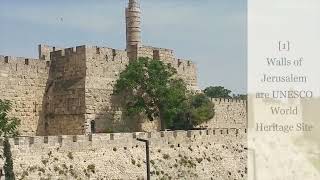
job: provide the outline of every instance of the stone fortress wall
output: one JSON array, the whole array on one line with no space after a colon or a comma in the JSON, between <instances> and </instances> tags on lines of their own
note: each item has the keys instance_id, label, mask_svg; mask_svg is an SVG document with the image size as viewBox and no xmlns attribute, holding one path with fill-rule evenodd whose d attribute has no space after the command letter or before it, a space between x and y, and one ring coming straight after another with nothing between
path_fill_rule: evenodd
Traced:
<instances>
[{"instance_id":1,"label":"stone fortress wall","mask_svg":"<svg viewBox=\"0 0 320 180\"><path fill-rule=\"evenodd\" d=\"M10 140L14 163L14 171L18 179L38 179L42 178L61 179L125 179L136 179L145 177L145 153L144 144L134 139L138 137L149 139L151 143L151 173L153 179L184 179L246 179L247 175L246 162L247 158L246 133L247 119L246 114L246 102L232 99L212 99L215 105L216 116L207 123L200 126L210 129L195 131L187 131L101 134L68 136L46 136L48 135L71 134L85 134L90 133L90 123L93 119L96 123L97 131L103 132L111 127L120 131L155 131L158 127L158 122L136 122L131 119L127 121L121 118L121 110L112 96L113 86L120 73L129 62L126 51L102 47L80 46L73 48L61 49L51 52L52 47L44 46L48 49L47 53L41 51L43 47L39 49L45 57L49 56L50 60L10 57L0 56L0 63L1 99L8 99L14 102L13 112L10 114L22 119L21 135L46 135L33 137L20 137ZM183 66L172 63L173 66L181 67L181 72L194 64L182 61ZM154 59L157 55L157 50L153 55ZM145 52L141 52L140 56L145 56ZM171 59L166 57L162 59Z\"/></svg>"},{"instance_id":2,"label":"stone fortress wall","mask_svg":"<svg viewBox=\"0 0 320 180\"><path fill-rule=\"evenodd\" d=\"M130 119L123 116L119 99L112 95L114 85L120 74L130 62L140 57L147 57L163 61L176 69L178 77L184 80L189 90L199 91L197 84L197 69L195 64L190 60L176 58L173 50L148 46L143 45L141 37L141 12L139 0L130 0L126 9L126 32L127 46L126 50L120 50L104 47L88 46L84 45L73 48L62 48L45 45L38 45L39 59L6 57L0 56L0 82L1 91L0 98L11 100L14 104L12 114L23 121L20 130L21 135L64 135L87 134L93 132L111 132L153 131L159 130L160 125L158 121L149 122L139 118L130 117ZM223 127L246 127L246 108L243 103L220 101L214 101L216 112L215 118L202 126L210 128Z\"/></svg>"},{"instance_id":3,"label":"stone fortress wall","mask_svg":"<svg viewBox=\"0 0 320 180\"><path fill-rule=\"evenodd\" d=\"M41 60L28 58L18 57L4 56L0 56L0 99L7 99L13 101L13 108L10 114L22 120L21 125L19 130L21 134L28 135L33 135L37 134L38 125L43 117L43 102L47 80L48 80L49 68L49 63L45 61Z\"/></svg>"},{"instance_id":4,"label":"stone fortress wall","mask_svg":"<svg viewBox=\"0 0 320 180\"><path fill-rule=\"evenodd\" d=\"M174 52L173 50L169 49L152 47L150 46L143 46L139 48L138 49L138 57L147 57L155 59L161 60L166 63L169 64L177 70L178 76L178 77L183 79L187 85L189 89L196 91L198 90L197 79L197 70L196 66L191 60L187 60L178 58L175 57Z\"/></svg>"},{"instance_id":5,"label":"stone fortress wall","mask_svg":"<svg viewBox=\"0 0 320 180\"><path fill-rule=\"evenodd\" d=\"M139 119L132 118L128 119L122 115L121 107L118 103L118 99L112 95L113 87L120 74L125 68L129 61L126 51L104 47L86 46L79 46L75 48L68 48L64 49L52 47L45 45L39 45L39 59L7 57L1 56L0 76L1 88L0 99L10 99L14 104L12 115L21 119L22 124L19 130L22 135L69 135L90 133L92 128L91 126L93 121L97 132L118 132L141 131L154 131L159 130L160 126L158 121L151 122ZM196 66L191 61L178 59L174 55L173 50L143 46L138 49L137 57L147 57L162 60L176 68L179 76L186 82L189 89L197 90ZM245 102L241 102L230 100L219 100L214 100L216 113L214 119L201 126L210 128L231 127L238 128L245 127L246 119L246 109Z\"/></svg>"},{"instance_id":6,"label":"stone fortress wall","mask_svg":"<svg viewBox=\"0 0 320 180\"><path fill-rule=\"evenodd\" d=\"M243 100L231 99L227 99L215 98L211 100L214 104L215 114L214 118L208 121L208 122L201 125L198 127L213 128L247 128L248 124L247 115L247 101Z\"/></svg>"},{"instance_id":7,"label":"stone fortress wall","mask_svg":"<svg viewBox=\"0 0 320 180\"><path fill-rule=\"evenodd\" d=\"M195 131L168 131L162 132L101 134L69 136L29 137L21 137L10 140L14 166L14 171L17 179L92 179L142 179L146 177L145 153L145 144L136 140L136 138L142 138L150 141L150 155L151 179L192 179L239 180L243 180L247 179L247 171L246 164L247 158L246 129L240 129L230 128L228 129L194 130Z\"/></svg>"},{"instance_id":8,"label":"stone fortress wall","mask_svg":"<svg viewBox=\"0 0 320 180\"><path fill-rule=\"evenodd\" d=\"M91 121L96 122L96 128L98 132L104 132L110 129L114 131L154 131L160 129L160 123L156 120L152 122L141 119L133 118L128 119L122 115L121 107L118 103L119 101L116 97L112 96L113 87L120 74L130 62L126 51L113 49L104 47L87 47L87 58L86 92L86 121L89 126ZM138 57L147 57L161 60L165 60L178 70L179 75L187 84L189 88L195 90L197 81L196 80L196 74L195 65L190 62L185 62L181 60L176 60L172 50L168 50L159 48L147 47L138 48Z\"/></svg>"},{"instance_id":9,"label":"stone fortress wall","mask_svg":"<svg viewBox=\"0 0 320 180\"><path fill-rule=\"evenodd\" d=\"M113 95L113 87L121 72L125 69L129 62L126 51L103 47L88 47L86 57L87 55L87 62L86 89L85 93L86 101L86 120L88 127L89 132L91 128L91 122L94 121L96 128L96 132L104 132L113 130L114 131L122 131L138 130L133 128L133 124L128 124L126 120L122 118L122 113L117 99Z\"/></svg>"},{"instance_id":10,"label":"stone fortress wall","mask_svg":"<svg viewBox=\"0 0 320 180\"><path fill-rule=\"evenodd\" d=\"M109 48L105 47L81 46L74 48L61 49L51 52L49 51L56 49L49 46L41 46L39 54L45 57L50 57L51 62L51 66L48 83L48 93L46 96L48 100L44 122L44 128L48 135L67 134L79 134L90 133L92 128L92 121L97 132L104 132L112 130L117 132L140 131L152 131L159 130L159 121L151 122L139 119L127 118L122 115L121 107L116 97L112 95L114 85L120 74L129 62L129 58L126 51ZM168 51L160 48L142 48L147 49L153 54L150 56L141 49L138 49L137 57L147 57L164 60L166 58L166 63L170 63L178 70L179 76L185 80L190 89L194 89L197 84L195 66L190 61L183 63L182 59L176 61L172 50Z\"/></svg>"},{"instance_id":11,"label":"stone fortress wall","mask_svg":"<svg viewBox=\"0 0 320 180\"><path fill-rule=\"evenodd\" d=\"M49 77L47 83L45 98L45 117L43 120L44 125L39 128L44 130L44 135L49 134L49 135L70 134L83 134L85 114L85 89L86 67L86 46L79 46L75 48L69 48L51 52L50 55L50 66Z\"/></svg>"},{"instance_id":12,"label":"stone fortress wall","mask_svg":"<svg viewBox=\"0 0 320 180\"><path fill-rule=\"evenodd\" d=\"M246 141L247 115L246 102L233 100L219 99L213 99L216 114L214 118L201 126L208 130L180 131L166 131L158 132L160 125L158 121L151 122L131 117L127 119L123 117L119 98L112 95L114 84L130 61L140 57L147 57L160 60L172 65L178 72L177 76L185 81L189 90L198 91L196 65L189 60L179 59L175 57L173 50L142 45L141 38L141 13L138 0L129 0L129 5L126 10L127 50L118 50L106 47L86 46L78 46L74 48L61 48L45 45L39 45L39 59L4 56L0 56L0 99L7 99L13 101L13 110L9 114L23 120L19 130L21 136L10 140L15 176L20 179L144 179L146 173L144 144L135 138L143 138L150 141L151 171L152 179L192 179L243 180L247 178L247 145ZM103 134L112 130L116 132L137 132L135 133L115 133ZM4 144L0 139L0 146Z\"/></svg>"}]
</instances>

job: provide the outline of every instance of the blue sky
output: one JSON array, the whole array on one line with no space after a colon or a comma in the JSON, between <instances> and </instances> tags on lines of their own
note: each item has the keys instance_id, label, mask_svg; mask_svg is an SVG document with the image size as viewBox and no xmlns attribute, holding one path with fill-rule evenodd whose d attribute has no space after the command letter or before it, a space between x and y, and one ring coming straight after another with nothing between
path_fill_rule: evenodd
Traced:
<instances>
[{"instance_id":1,"label":"blue sky","mask_svg":"<svg viewBox=\"0 0 320 180\"><path fill-rule=\"evenodd\" d=\"M142 34L143 44L174 49L176 54L180 58L192 59L198 66L199 87L203 88L212 85L222 85L237 93L242 93L246 92L246 19L246 0L227 1L223 0L140 0L143 17ZM128 0L57 0L53 1L33 0L1 0L0 5L0 55L6 55L28 57L37 57L37 45L41 43L64 47L71 47L84 44L103 46L121 49L125 49L125 32L124 9Z\"/></svg>"}]
</instances>

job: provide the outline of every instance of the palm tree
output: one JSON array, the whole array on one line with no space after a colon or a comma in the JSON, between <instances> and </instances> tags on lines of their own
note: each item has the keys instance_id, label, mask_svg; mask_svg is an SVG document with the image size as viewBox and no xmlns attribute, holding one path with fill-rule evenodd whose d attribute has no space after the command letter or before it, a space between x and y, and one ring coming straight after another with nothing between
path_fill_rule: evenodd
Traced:
<instances>
[{"instance_id":1,"label":"palm tree","mask_svg":"<svg viewBox=\"0 0 320 180\"><path fill-rule=\"evenodd\" d=\"M8 100L1 100L0 98L0 137L4 137L4 141L3 148L5 160L4 168L5 174L5 179L8 180L15 180L15 176L13 170L13 164L12 157L9 140L7 139L10 137L16 136L18 133L17 129L20 123L20 119L13 117L8 117L8 113L11 111L12 107L12 103Z\"/></svg>"}]
</instances>

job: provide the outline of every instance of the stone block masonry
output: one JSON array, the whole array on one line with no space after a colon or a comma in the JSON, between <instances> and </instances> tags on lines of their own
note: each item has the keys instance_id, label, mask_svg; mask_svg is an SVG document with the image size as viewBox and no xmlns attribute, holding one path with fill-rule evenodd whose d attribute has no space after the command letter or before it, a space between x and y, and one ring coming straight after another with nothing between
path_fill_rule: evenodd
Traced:
<instances>
[{"instance_id":1,"label":"stone block masonry","mask_svg":"<svg viewBox=\"0 0 320 180\"><path fill-rule=\"evenodd\" d=\"M129 62L129 59L126 51L103 47L91 47L87 49L87 59L86 63L87 63L85 100L86 100L86 119L87 133L90 133L93 125L96 132L114 131L119 132L138 131L142 129L134 128L140 125L132 121L126 120L122 115L121 106L120 106L118 98L112 95L113 93L113 87L118 79L121 72L125 69Z\"/></svg>"},{"instance_id":2,"label":"stone block masonry","mask_svg":"<svg viewBox=\"0 0 320 180\"><path fill-rule=\"evenodd\" d=\"M19 130L20 134L27 135L33 135L37 134L38 126L40 122L44 115L43 108L43 102L47 80L48 80L49 68L49 63L45 61L41 60L21 57L0 56L0 99L7 99L13 101L13 108L9 115L17 117L23 121Z\"/></svg>"},{"instance_id":3,"label":"stone block masonry","mask_svg":"<svg viewBox=\"0 0 320 180\"><path fill-rule=\"evenodd\" d=\"M42 60L46 60L50 61L51 57L50 59L50 53L56 51L61 50L63 49L52 46L49 46L44 44L40 44L39 46L38 44L38 58Z\"/></svg>"},{"instance_id":4,"label":"stone block masonry","mask_svg":"<svg viewBox=\"0 0 320 180\"><path fill-rule=\"evenodd\" d=\"M140 57L147 57L153 59L160 60L167 64L169 64L177 70L177 74L179 78L183 79L187 86L189 90L196 91L198 91L197 78L197 68L195 64L190 60L185 60L180 58L176 58L173 50L169 49L153 47L149 46L143 46L138 48L137 52L137 56Z\"/></svg>"},{"instance_id":5,"label":"stone block masonry","mask_svg":"<svg viewBox=\"0 0 320 180\"><path fill-rule=\"evenodd\" d=\"M44 104L45 115L41 125L39 127L45 131L41 134L47 135L72 134L84 134L85 114L85 90L86 68L86 46L79 46L75 48L69 48L51 52L50 57L51 64L47 84L45 95Z\"/></svg>"},{"instance_id":6,"label":"stone block masonry","mask_svg":"<svg viewBox=\"0 0 320 180\"><path fill-rule=\"evenodd\" d=\"M105 47L87 46L79 46L75 48L62 49L44 45L39 45L39 55L41 59L35 59L4 56L0 56L0 98L11 100L14 104L12 115L22 120L22 124L19 130L21 135L64 135L87 134L93 131L98 132L111 132L154 131L159 130L159 121L150 122L144 118L124 117L119 102L119 98L112 95L113 87L119 76L129 63L128 52L123 50L119 50ZM177 69L178 77L182 78L186 83L188 88L193 91L197 91L197 80L196 65L189 60L176 59L173 50L146 46L142 46L137 49L137 57L147 57L161 60ZM215 128L219 127L242 128L246 128L246 102L220 99L213 100L215 104L216 116L209 122L200 126L204 127Z\"/></svg>"},{"instance_id":7,"label":"stone block masonry","mask_svg":"<svg viewBox=\"0 0 320 180\"><path fill-rule=\"evenodd\" d=\"M70 135L91 133L93 130L97 132L107 132L111 130L117 132L140 131L152 131L159 130L159 121L150 122L137 117L128 119L122 115L121 107L117 98L112 95L114 85L120 74L125 68L129 62L128 52L124 50L118 50L106 47L84 46L79 46L75 48L68 48L64 49L46 45L39 45L39 59L20 58L5 56L1 56L0 76L1 88L1 93L0 98L13 101L14 105L14 110L12 115L22 119L22 124L19 130L22 135ZM197 90L196 66L191 61L176 59L172 50L145 46L137 48L136 57L147 57L161 60L177 69L178 75L186 82L189 90Z\"/></svg>"},{"instance_id":8,"label":"stone block masonry","mask_svg":"<svg viewBox=\"0 0 320 180\"><path fill-rule=\"evenodd\" d=\"M10 140L13 156L15 176L19 179L33 180L36 179L141 179L146 178L145 152L144 144L136 140L137 137L150 140L151 145L150 149L151 179L199 179L203 180L207 179L224 180L245 180L247 176L246 162L247 158L246 129L212 129L210 130L182 131L143 133L131 133L101 134L70 136L28 137L23 137Z\"/></svg>"},{"instance_id":9,"label":"stone block masonry","mask_svg":"<svg viewBox=\"0 0 320 180\"><path fill-rule=\"evenodd\" d=\"M146 175L145 149L144 144L135 138L142 138L150 141L150 151L151 175L152 179L186 179L243 180L247 179L247 142L246 133L247 121L246 102L221 99L213 99L216 114L214 118L201 126L208 130L182 131L169 131L159 132L160 125L158 120L151 122L144 117L127 117L123 115L119 98L113 95L113 88L120 74L130 62L140 57L148 57L169 64L177 70L177 76L183 80L190 91L198 92L196 65L190 60L176 58L173 50L142 45L141 34L141 12L138 0L129 0L129 4L126 10L126 27L127 49L123 50L85 45L72 48L61 48L45 45L39 45L39 59L4 56L0 56L0 99L7 99L13 102L13 110L9 114L22 120L19 130L21 136L10 140L12 154L16 179L26 180L49 179L55 180L66 179L145 179ZM3 140L0 138L0 151L3 150ZM0 164L4 163L1 155Z\"/></svg>"},{"instance_id":10,"label":"stone block masonry","mask_svg":"<svg viewBox=\"0 0 320 180\"><path fill-rule=\"evenodd\" d=\"M211 100L214 104L215 114L214 118L210 120L206 123L200 125L200 127L215 128L247 128L248 124L247 115L247 101L234 99L227 99L215 98Z\"/></svg>"},{"instance_id":11,"label":"stone block masonry","mask_svg":"<svg viewBox=\"0 0 320 180\"><path fill-rule=\"evenodd\" d=\"M146 120L146 118L136 118L132 117L128 118L123 116L119 102L119 98L112 95L114 85L120 74L126 67L130 61L126 51L103 47L87 47L86 56L86 67L87 65L86 75L86 123L87 127L93 126L91 122L95 123L96 132L105 132L109 130L118 132L139 131L155 131L160 129L159 121L155 121L151 122ZM197 89L196 69L194 64L189 61L177 60L174 56L173 50L158 48L143 46L144 47L138 48L137 57L147 57L153 59L161 60L166 63L170 63L173 67L177 69L178 75L181 78L187 83L187 87L191 90ZM91 132L91 128L87 128L87 132Z\"/></svg>"}]
</instances>

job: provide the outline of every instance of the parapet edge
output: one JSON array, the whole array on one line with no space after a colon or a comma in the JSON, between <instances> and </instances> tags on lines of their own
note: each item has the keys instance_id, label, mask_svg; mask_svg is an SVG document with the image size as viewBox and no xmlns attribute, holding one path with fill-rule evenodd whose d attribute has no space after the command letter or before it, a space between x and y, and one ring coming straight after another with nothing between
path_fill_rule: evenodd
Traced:
<instances>
[{"instance_id":1,"label":"parapet edge","mask_svg":"<svg viewBox=\"0 0 320 180\"><path fill-rule=\"evenodd\" d=\"M54 49L51 53L50 51L50 59L54 59L56 57L61 57L68 56L76 54L81 54L85 53L85 51L87 47L86 45L83 45L79 46L66 48L55 50Z\"/></svg>"},{"instance_id":2,"label":"parapet edge","mask_svg":"<svg viewBox=\"0 0 320 180\"><path fill-rule=\"evenodd\" d=\"M243 104L247 104L247 100L236 99L232 98L211 98L211 101L214 103L236 103Z\"/></svg>"},{"instance_id":3,"label":"parapet edge","mask_svg":"<svg viewBox=\"0 0 320 180\"><path fill-rule=\"evenodd\" d=\"M247 133L247 129L227 128L220 128L216 129L194 130L187 130L189 131L181 130L172 131L150 132L145 132L123 133L96 134L82 135L72 135L50 136L30 136L10 138L9 141L11 145L18 146L22 146L43 145L47 144L51 145L60 144L61 146L64 144L70 145L68 144L77 142L81 143L90 142L94 143L95 142L100 143L104 141L111 143L115 143L132 141L138 138L143 138L151 140L151 141L160 139L173 138L171 139L180 138L186 138L198 139L196 138L202 139L203 137L210 136L214 137L218 136L229 137L241 137ZM1 137L0 142L0 146L3 146L3 140Z\"/></svg>"},{"instance_id":4,"label":"parapet edge","mask_svg":"<svg viewBox=\"0 0 320 180\"><path fill-rule=\"evenodd\" d=\"M49 67L49 61L43 60L32 58L22 57L8 56L0 55L0 63L4 65L6 64L10 65L14 64L15 65L25 65L26 67L29 66L36 66L41 68L45 68Z\"/></svg>"}]
</instances>

